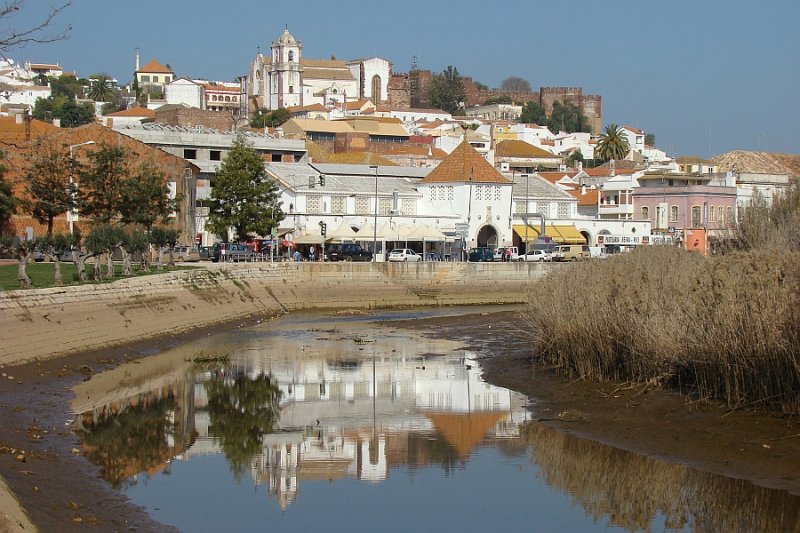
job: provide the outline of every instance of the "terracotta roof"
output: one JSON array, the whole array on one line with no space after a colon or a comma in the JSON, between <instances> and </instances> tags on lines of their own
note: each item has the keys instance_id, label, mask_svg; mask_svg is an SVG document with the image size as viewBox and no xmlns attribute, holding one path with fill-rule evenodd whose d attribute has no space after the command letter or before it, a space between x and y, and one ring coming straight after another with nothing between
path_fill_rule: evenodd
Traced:
<instances>
[{"instance_id":1,"label":"terracotta roof","mask_svg":"<svg viewBox=\"0 0 800 533\"><path fill-rule=\"evenodd\" d=\"M498 143L496 147L496 155L500 157L538 158L552 158L559 157L547 151L520 140L506 140Z\"/></svg>"},{"instance_id":2,"label":"terracotta roof","mask_svg":"<svg viewBox=\"0 0 800 533\"><path fill-rule=\"evenodd\" d=\"M737 171L741 173L766 174L786 175L791 177L800 178L800 154L786 154L736 150L713 157L711 161L719 166L719 170L723 172L733 170L734 164Z\"/></svg>"},{"instance_id":3,"label":"terracotta roof","mask_svg":"<svg viewBox=\"0 0 800 533\"><path fill-rule=\"evenodd\" d=\"M566 191L578 200L578 206L595 206L599 205L600 189L586 189L585 193L582 192L580 188L576 189L570 189Z\"/></svg>"},{"instance_id":4,"label":"terracotta roof","mask_svg":"<svg viewBox=\"0 0 800 533\"><path fill-rule=\"evenodd\" d=\"M675 159L678 164L693 164L712 165L713 163L712 161L696 156L682 156Z\"/></svg>"},{"instance_id":5,"label":"terracotta roof","mask_svg":"<svg viewBox=\"0 0 800 533\"><path fill-rule=\"evenodd\" d=\"M63 70L63 68L57 64L39 64L33 63L29 65L31 69L40 70L44 69L55 70Z\"/></svg>"},{"instance_id":6,"label":"terracotta roof","mask_svg":"<svg viewBox=\"0 0 800 533\"><path fill-rule=\"evenodd\" d=\"M408 144L399 144L395 146L388 145L386 153L390 155L399 155L403 154L428 156L433 159L437 159L442 160L446 158L448 154L443 150L433 147Z\"/></svg>"},{"instance_id":7,"label":"terracotta roof","mask_svg":"<svg viewBox=\"0 0 800 533\"><path fill-rule=\"evenodd\" d=\"M578 172L573 170L568 171L558 172L537 172L540 176L551 183L555 183L554 184L566 176L571 178L578 174Z\"/></svg>"},{"instance_id":8,"label":"terracotta roof","mask_svg":"<svg viewBox=\"0 0 800 533\"><path fill-rule=\"evenodd\" d=\"M230 87L222 85L214 84L204 84L203 87L208 92L220 92L236 94L240 93L241 89L238 87Z\"/></svg>"},{"instance_id":9,"label":"terracotta roof","mask_svg":"<svg viewBox=\"0 0 800 533\"><path fill-rule=\"evenodd\" d=\"M465 183L470 181L480 183L497 183L508 184L512 182L506 178L485 159L467 142L463 141L455 150L439 163L439 165L424 178L420 183L433 183L452 182Z\"/></svg>"},{"instance_id":10,"label":"terracotta roof","mask_svg":"<svg viewBox=\"0 0 800 533\"><path fill-rule=\"evenodd\" d=\"M441 109L435 108L414 108L394 107L390 107L391 111L396 112L420 113L431 114L438 114L449 115L451 114Z\"/></svg>"},{"instance_id":11,"label":"terracotta roof","mask_svg":"<svg viewBox=\"0 0 800 533\"><path fill-rule=\"evenodd\" d=\"M142 67L135 71L137 72L148 73L158 73L171 74L174 72L172 70L164 66L154 59Z\"/></svg>"},{"instance_id":12,"label":"terracotta roof","mask_svg":"<svg viewBox=\"0 0 800 533\"><path fill-rule=\"evenodd\" d=\"M615 160L615 175L630 175L636 172L643 170L642 166L633 161L625 160ZM589 176L596 177L608 176L610 172L610 163L604 163L604 164L594 168L584 168L584 172Z\"/></svg>"},{"instance_id":13,"label":"terracotta roof","mask_svg":"<svg viewBox=\"0 0 800 533\"><path fill-rule=\"evenodd\" d=\"M15 116L0 116L0 142L14 144L26 141L26 129L24 121L18 124ZM35 119L30 119L30 135L31 139L59 131L61 129L51 124Z\"/></svg>"},{"instance_id":14,"label":"terracotta roof","mask_svg":"<svg viewBox=\"0 0 800 533\"><path fill-rule=\"evenodd\" d=\"M290 107L286 109L290 114L301 113L312 111L316 111L327 112L327 109L322 104L319 103L315 104L303 106Z\"/></svg>"},{"instance_id":15,"label":"terracotta roof","mask_svg":"<svg viewBox=\"0 0 800 533\"><path fill-rule=\"evenodd\" d=\"M644 132L636 128L629 126L623 126L623 128L628 130L636 134L642 135Z\"/></svg>"},{"instance_id":16,"label":"terracotta roof","mask_svg":"<svg viewBox=\"0 0 800 533\"><path fill-rule=\"evenodd\" d=\"M361 99L354 101L349 101L345 103L345 109L350 110L357 110L362 108L368 105L373 105L369 99Z\"/></svg>"},{"instance_id":17,"label":"terracotta roof","mask_svg":"<svg viewBox=\"0 0 800 533\"><path fill-rule=\"evenodd\" d=\"M124 110L112 113L106 115L104 116L111 117L155 117L155 111L147 108L139 107L135 107Z\"/></svg>"}]
</instances>

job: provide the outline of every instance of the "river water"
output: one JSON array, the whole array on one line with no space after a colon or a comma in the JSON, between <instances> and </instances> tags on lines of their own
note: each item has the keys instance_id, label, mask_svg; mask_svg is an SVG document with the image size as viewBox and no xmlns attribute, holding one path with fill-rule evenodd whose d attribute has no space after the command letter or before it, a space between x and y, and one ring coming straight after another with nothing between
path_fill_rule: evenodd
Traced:
<instances>
[{"instance_id":1,"label":"river water","mask_svg":"<svg viewBox=\"0 0 800 533\"><path fill-rule=\"evenodd\" d=\"M428 338L409 328L392 328L391 321L476 312L475 308L379 312L369 315L293 314L252 327L234 327L225 334L199 335L196 340L100 374L78 386L74 403L84 454L101 467L103 477L158 520L187 532L250 531L606 531L792 531L796 527L800 505L797 497L604 446L556 431L533 420L530 398L482 381L479 356L455 341Z\"/></svg>"}]
</instances>

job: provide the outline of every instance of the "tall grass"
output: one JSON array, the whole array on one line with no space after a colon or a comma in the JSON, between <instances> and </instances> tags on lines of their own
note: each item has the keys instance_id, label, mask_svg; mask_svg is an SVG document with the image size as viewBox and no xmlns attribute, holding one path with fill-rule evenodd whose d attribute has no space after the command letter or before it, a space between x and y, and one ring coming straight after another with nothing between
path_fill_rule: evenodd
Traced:
<instances>
[{"instance_id":1,"label":"tall grass","mask_svg":"<svg viewBox=\"0 0 800 533\"><path fill-rule=\"evenodd\" d=\"M707 258L669 246L643 247L629 254L564 267L531 290L527 312L533 326L534 342L540 358L572 376L594 380L628 380L673 388L693 397L724 400L730 407L757 406L800 415L800 254L795 246L800 225L783 226L800 212L800 197L794 187L787 196L796 207L790 210L782 200L761 212L761 217L751 212L738 230L737 251ZM770 238L752 238L762 232Z\"/></svg>"}]
</instances>

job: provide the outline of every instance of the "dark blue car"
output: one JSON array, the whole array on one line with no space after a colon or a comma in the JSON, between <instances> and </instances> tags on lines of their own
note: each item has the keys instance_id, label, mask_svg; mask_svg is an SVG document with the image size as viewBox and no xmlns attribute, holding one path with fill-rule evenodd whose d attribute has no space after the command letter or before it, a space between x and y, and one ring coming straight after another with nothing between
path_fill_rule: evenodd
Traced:
<instances>
[{"instance_id":1,"label":"dark blue car","mask_svg":"<svg viewBox=\"0 0 800 533\"><path fill-rule=\"evenodd\" d=\"M490 262L494 261L494 253L492 249L487 247L478 247L474 248L471 248L468 253L468 262Z\"/></svg>"}]
</instances>

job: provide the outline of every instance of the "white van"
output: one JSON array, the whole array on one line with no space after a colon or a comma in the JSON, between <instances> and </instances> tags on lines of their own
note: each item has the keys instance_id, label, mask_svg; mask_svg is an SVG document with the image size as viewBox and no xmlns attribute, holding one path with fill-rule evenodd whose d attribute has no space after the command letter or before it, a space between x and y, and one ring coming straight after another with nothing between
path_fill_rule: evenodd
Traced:
<instances>
[{"instance_id":1,"label":"white van","mask_svg":"<svg viewBox=\"0 0 800 533\"><path fill-rule=\"evenodd\" d=\"M494 252L494 261L503 261L504 259L502 254L506 253L506 251L510 249L511 252L510 261L519 261L519 256L518 247L514 246L508 246L506 247L501 247L497 248ZM509 259L507 254L505 260Z\"/></svg>"}]
</instances>

